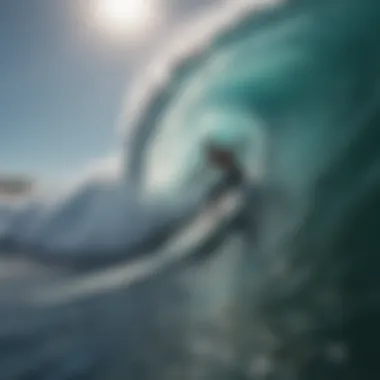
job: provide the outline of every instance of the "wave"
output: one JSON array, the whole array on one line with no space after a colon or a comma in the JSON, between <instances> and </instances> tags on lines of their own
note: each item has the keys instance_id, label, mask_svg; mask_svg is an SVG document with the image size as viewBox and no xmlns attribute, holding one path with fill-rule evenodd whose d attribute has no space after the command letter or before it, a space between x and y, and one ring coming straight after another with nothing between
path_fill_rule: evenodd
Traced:
<instances>
[{"instance_id":1,"label":"wave","mask_svg":"<svg viewBox=\"0 0 380 380\"><path fill-rule=\"evenodd\" d=\"M186 55L181 50L175 64L170 63L160 84L151 86L142 98L137 95L127 124L130 134L127 138L125 180L137 193L143 209L148 199L169 211L165 221L176 215L174 225L180 224L184 215L183 202L195 198L185 205L200 216L193 225L202 231L190 231L188 240L180 240L182 229L172 229L164 241L153 244L155 256L87 273L58 275L28 267L28 273L36 273L20 290L7 280L3 288L12 289L12 300L2 299L10 318L0 326L0 367L5 378L83 378L106 379L130 377L144 379L276 378L281 379L358 379L378 377L377 342L380 337L378 326L379 252L378 226L379 190L379 52L377 39L380 11L378 1L289 1L259 14L245 8L230 15L234 22L226 22ZM58 244L74 241L77 248L84 240L104 244L121 240L129 246L129 236L122 236L127 219L107 217L117 215L126 187L120 182L110 187L98 184L82 187L49 224L49 238L65 230L62 226L78 222L75 230L67 229ZM206 139L214 139L216 144L228 143L240 158L242 168L251 174L251 183L260 196L254 198L249 190L236 219L224 218L233 215L223 208L196 208L204 192L217 176L203 170L201 149L206 130ZM100 219L99 236L90 234L92 222ZM108 237L101 235L106 225L115 228ZM166 181L157 181L167 170L170 174ZM145 214L139 209L131 221ZM142 240L153 233L148 229ZM236 9L242 4L231 2Z\"/></svg>"}]
</instances>

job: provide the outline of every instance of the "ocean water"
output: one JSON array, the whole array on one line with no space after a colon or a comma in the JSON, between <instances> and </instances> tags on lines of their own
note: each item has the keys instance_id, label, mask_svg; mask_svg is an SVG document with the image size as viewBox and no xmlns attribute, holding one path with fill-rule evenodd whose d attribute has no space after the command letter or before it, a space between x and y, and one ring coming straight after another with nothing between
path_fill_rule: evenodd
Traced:
<instances>
[{"instance_id":1,"label":"ocean water","mask_svg":"<svg viewBox=\"0 0 380 380\"><path fill-rule=\"evenodd\" d=\"M63 266L47 267L40 262L22 257L2 259L5 270L0 273L0 304L3 311L0 326L0 377L5 380L97 379L101 380L138 379L316 379L379 379L378 354L379 280L378 231L380 131L378 127L379 57L377 38L380 22L380 5L376 1L308 0L271 3L268 8L257 10L257 2L236 1L220 9L179 37L151 70L148 83L138 82L125 122L126 134L125 178L147 198L175 204L200 198L220 175L205 168L202 147L206 139L234 150L249 179L248 191L238 197L237 205L225 203L195 208L193 223L169 230L164 245L157 243L150 255L102 269L74 273ZM150 229L143 239L151 237Z\"/></svg>"}]
</instances>

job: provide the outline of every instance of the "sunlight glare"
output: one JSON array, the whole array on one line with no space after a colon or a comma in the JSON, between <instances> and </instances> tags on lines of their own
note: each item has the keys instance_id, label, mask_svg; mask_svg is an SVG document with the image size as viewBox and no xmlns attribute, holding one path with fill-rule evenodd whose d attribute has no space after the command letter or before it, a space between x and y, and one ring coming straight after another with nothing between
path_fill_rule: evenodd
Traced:
<instances>
[{"instance_id":1,"label":"sunlight glare","mask_svg":"<svg viewBox=\"0 0 380 380\"><path fill-rule=\"evenodd\" d=\"M96 0L95 13L96 22L98 27L112 33L119 35L135 36L138 34L146 33L157 24L158 18L158 13L156 8L153 4L153 0Z\"/></svg>"}]
</instances>

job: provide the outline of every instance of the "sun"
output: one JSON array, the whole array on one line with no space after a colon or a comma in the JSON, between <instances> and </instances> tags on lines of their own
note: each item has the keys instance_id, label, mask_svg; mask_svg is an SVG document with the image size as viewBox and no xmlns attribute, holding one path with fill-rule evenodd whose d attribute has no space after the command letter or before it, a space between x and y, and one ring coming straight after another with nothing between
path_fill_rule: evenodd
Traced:
<instances>
[{"instance_id":1,"label":"sun","mask_svg":"<svg viewBox=\"0 0 380 380\"><path fill-rule=\"evenodd\" d=\"M156 7L153 5L158 1L150 0L95 0L94 14L97 27L109 32L117 35L136 36L150 31L158 22L158 13Z\"/></svg>"}]
</instances>

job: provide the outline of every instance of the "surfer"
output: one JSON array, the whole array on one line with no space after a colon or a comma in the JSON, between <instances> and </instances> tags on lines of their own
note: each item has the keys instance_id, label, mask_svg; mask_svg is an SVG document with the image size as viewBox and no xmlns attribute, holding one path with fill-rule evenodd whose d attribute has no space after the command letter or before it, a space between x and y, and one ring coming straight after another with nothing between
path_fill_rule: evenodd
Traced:
<instances>
[{"instance_id":1,"label":"surfer","mask_svg":"<svg viewBox=\"0 0 380 380\"><path fill-rule=\"evenodd\" d=\"M250 213L243 212L239 219L242 227L248 234L252 243L258 241L258 224L262 209L262 188L254 181L249 180L248 174L243 169L233 148L218 145L208 141L205 148L206 158L206 164L213 169L220 170L224 177L210 190L206 199L206 204L213 206L217 205L219 199L225 194L232 190L239 190L244 198L244 202L250 210Z\"/></svg>"},{"instance_id":2,"label":"surfer","mask_svg":"<svg viewBox=\"0 0 380 380\"><path fill-rule=\"evenodd\" d=\"M211 168L219 170L223 173L223 178L210 192L208 196L208 201L212 202L218 199L222 194L231 189L236 188L245 183L245 176L238 162L236 155L231 149L220 147L210 143L208 143L206 147L206 162Z\"/></svg>"}]
</instances>

